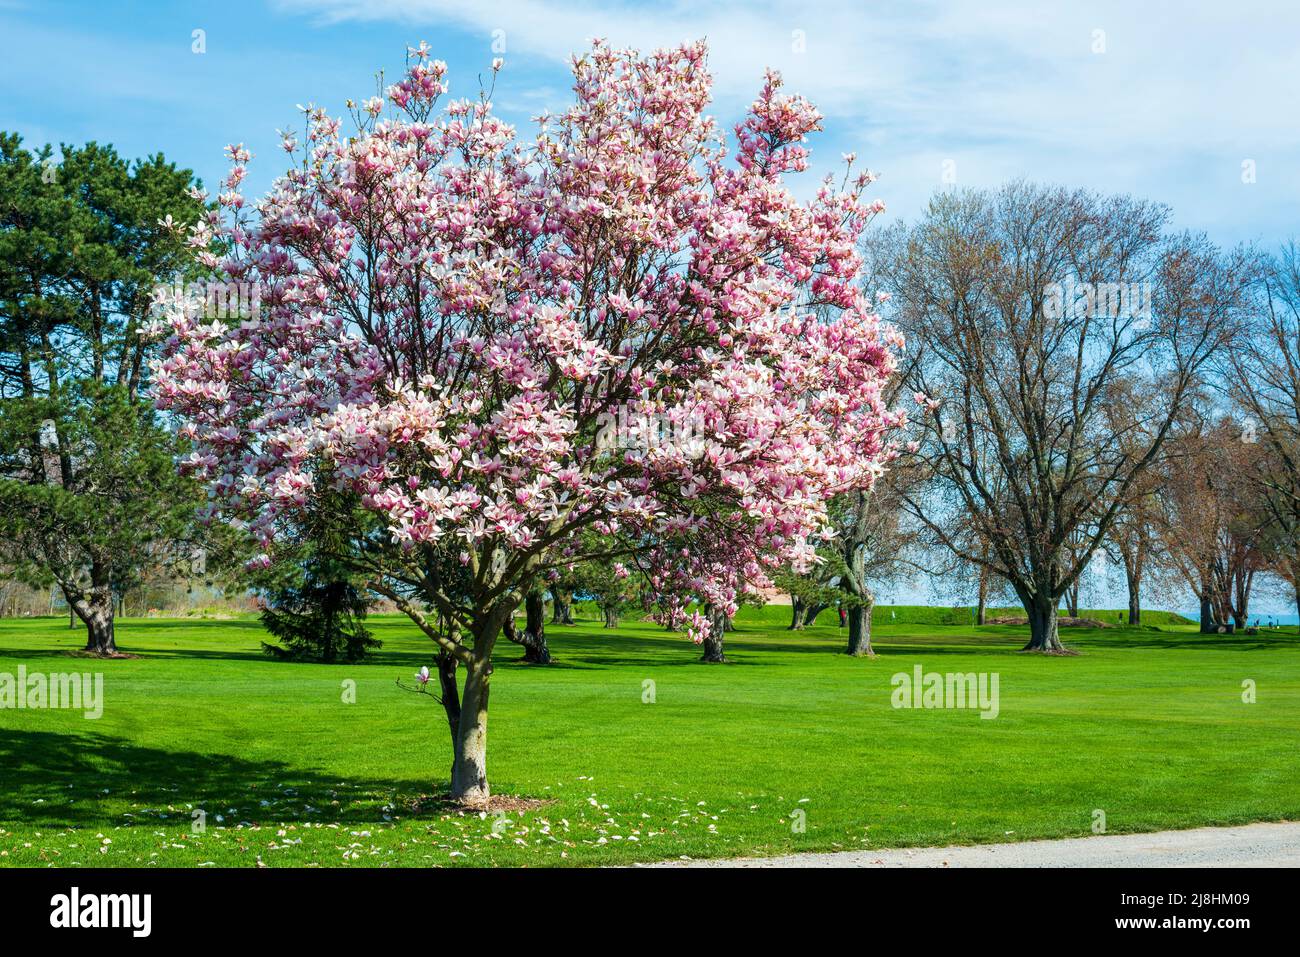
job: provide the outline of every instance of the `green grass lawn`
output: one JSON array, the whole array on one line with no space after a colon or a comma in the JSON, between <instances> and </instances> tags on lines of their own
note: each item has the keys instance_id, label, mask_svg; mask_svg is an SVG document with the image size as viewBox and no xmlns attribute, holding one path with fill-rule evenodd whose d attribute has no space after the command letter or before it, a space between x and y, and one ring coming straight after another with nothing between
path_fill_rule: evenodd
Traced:
<instances>
[{"instance_id":1,"label":"green grass lawn","mask_svg":"<svg viewBox=\"0 0 1300 957\"><path fill-rule=\"evenodd\" d=\"M1111 833L1300 818L1300 641L1295 633L1203 637L1186 628L1066 630L1066 641L1082 654L1068 658L1019 655L1026 628L898 624L878 615L876 660L853 660L839 653L843 634L830 617L802 634L787 632L767 614L747 612L726 643L731 665L701 665L695 646L650 624L631 622L611 633L592 621L547 630L557 662L548 668L520 665L517 646L500 644L490 719L489 770L494 792L548 799L554 803L502 819L449 810L429 798L446 784L450 742L439 704L395 687L430 660L430 643L400 618L372 621L384 648L372 665L332 666L277 663L258 652L263 633L256 621L130 620L119 623L119 645L136 659L104 661L69 656L85 639L55 619L0 621L0 672L103 671L106 702L99 721L68 710L0 710L0 865L519 865L612 864L663 859L1087 836L1099 808ZM998 673L1001 714L986 721L974 710L895 710L890 677L920 664L926 671ZM1256 681L1257 703L1241 701L1245 679ZM193 810L206 812L206 831L192 834ZM343 703L343 682L356 681L356 703ZM643 702L646 681L654 682L654 703Z\"/></svg>"}]
</instances>

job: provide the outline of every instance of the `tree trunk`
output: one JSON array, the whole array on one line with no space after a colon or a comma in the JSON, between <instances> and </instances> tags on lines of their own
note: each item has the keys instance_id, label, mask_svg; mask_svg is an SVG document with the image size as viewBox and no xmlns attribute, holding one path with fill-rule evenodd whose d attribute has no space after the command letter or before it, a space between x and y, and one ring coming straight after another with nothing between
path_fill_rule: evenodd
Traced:
<instances>
[{"instance_id":1,"label":"tree trunk","mask_svg":"<svg viewBox=\"0 0 1300 957\"><path fill-rule=\"evenodd\" d=\"M1249 619L1249 601L1253 584L1254 571L1243 570L1238 572L1234 588L1235 598L1231 612L1235 624L1238 630L1247 627Z\"/></svg>"},{"instance_id":2,"label":"tree trunk","mask_svg":"<svg viewBox=\"0 0 1300 957\"><path fill-rule=\"evenodd\" d=\"M1212 602L1208 594L1203 594L1200 598L1200 622L1199 633L1206 634L1214 633L1215 629L1215 624Z\"/></svg>"},{"instance_id":3,"label":"tree trunk","mask_svg":"<svg viewBox=\"0 0 1300 957\"><path fill-rule=\"evenodd\" d=\"M876 657L875 653L871 645L871 637L872 615L875 600L869 602L864 606L855 604L847 610L849 631L847 653L852 656L859 657Z\"/></svg>"},{"instance_id":4,"label":"tree trunk","mask_svg":"<svg viewBox=\"0 0 1300 957\"><path fill-rule=\"evenodd\" d=\"M470 804L486 803L490 795L486 766L487 727L490 667L486 660L479 659L476 648L476 659L467 666L464 689L456 731L453 735L453 747L454 755L451 779L451 799Z\"/></svg>"},{"instance_id":5,"label":"tree trunk","mask_svg":"<svg viewBox=\"0 0 1300 957\"><path fill-rule=\"evenodd\" d=\"M440 650L435 657L441 691L441 700L448 720L449 730L454 744L459 725L461 712L460 701L457 679L457 662L455 656L444 650Z\"/></svg>"},{"instance_id":6,"label":"tree trunk","mask_svg":"<svg viewBox=\"0 0 1300 957\"><path fill-rule=\"evenodd\" d=\"M722 637L711 630L709 634L702 642L703 653L700 660L707 663L725 663L724 644Z\"/></svg>"},{"instance_id":7,"label":"tree trunk","mask_svg":"<svg viewBox=\"0 0 1300 957\"><path fill-rule=\"evenodd\" d=\"M114 603L107 583L93 583L88 595L84 594L69 595L65 590L65 597L76 614L86 624L88 639L84 650L103 656L116 654L114 618Z\"/></svg>"},{"instance_id":8,"label":"tree trunk","mask_svg":"<svg viewBox=\"0 0 1300 957\"><path fill-rule=\"evenodd\" d=\"M573 625L574 621L572 613L572 593L566 588L555 586L551 589L553 604L553 613L551 623L559 625Z\"/></svg>"},{"instance_id":9,"label":"tree trunk","mask_svg":"<svg viewBox=\"0 0 1300 957\"><path fill-rule=\"evenodd\" d=\"M976 614L976 625L986 625L988 592L988 577L989 573L987 568L981 565L978 586L978 590Z\"/></svg>"},{"instance_id":10,"label":"tree trunk","mask_svg":"<svg viewBox=\"0 0 1300 957\"><path fill-rule=\"evenodd\" d=\"M551 658L545 635L544 617L545 610L544 597L540 591L529 592L525 599L526 624L523 633L518 632L513 613L508 617L503 625L502 630L509 641L524 646L524 662L539 664L550 664Z\"/></svg>"},{"instance_id":11,"label":"tree trunk","mask_svg":"<svg viewBox=\"0 0 1300 957\"><path fill-rule=\"evenodd\" d=\"M1128 624L1134 626L1139 625L1141 613L1140 586L1140 578L1133 567L1126 561L1125 566L1128 595Z\"/></svg>"},{"instance_id":12,"label":"tree trunk","mask_svg":"<svg viewBox=\"0 0 1300 957\"><path fill-rule=\"evenodd\" d=\"M550 664L551 658L545 634L545 603L543 594L540 590L528 593L525 603L526 615L525 650L524 661L537 664Z\"/></svg>"},{"instance_id":13,"label":"tree trunk","mask_svg":"<svg viewBox=\"0 0 1300 957\"><path fill-rule=\"evenodd\" d=\"M1079 585L1076 583L1068 588L1066 593L1067 603L1067 610L1070 616L1076 618L1079 616Z\"/></svg>"},{"instance_id":14,"label":"tree trunk","mask_svg":"<svg viewBox=\"0 0 1300 957\"><path fill-rule=\"evenodd\" d=\"M1225 625L1232 617L1230 609L1230 603L1221 599L1214 601L1215 614L1214 619L1217 625Z\"/></svg>"},{"instance_id":15,"label":"tree trunk","mask_svg":"<svg viewBox=\"0 0 1300 957\"><path fill-rule=\"evenodd\" d=\"M702 641L703 653L700 661L712 663L726 663L723 647L725 631L726 617L724 611L707 608L705 612L711 621L708 636Z\"/></svg>"},{"instance_id":16,"label":"tree trunk","mask_svg":"<svg viewBox=\"0 0 1300 957\"><path fill-rule=\"evenodd\" d=\"M116 654L115 631L111 603L106 607L93 609L89 616L85 619L88 631L88 640L85 650L106 656Z\"/></svg>"},{"instance_id":17,"label":"tree trunk","mask_svg":"<svg viewBox=\"0 0 1300 957\"><path fill-rule=\"evenodd\" d=\"M806 603L800 600L795 600L792 613L792 623L789 630L802 630L815 623L817 616L827 608L827 604Z\"/></svg>"},{"instance_id":18,"label":"tree trunk","mask_svg":"<svg viewBox=\"0 0 1300 957\"><path fill-rule=\"evenodd\" d=\"M604 621L604 627L608 629L613 629L618 627L619 623L619 617L618 610L611 606L602 606Z\"/></svg>"},{"instance_id":19,"label":"tree trunk","mask_svg":"<svg viewBox=\"0 0 1300 957\"><path fill-rule=\"evenodd\" d=\"M803 602L799 597L792 596L791 606L792 608L792 619L788 630L801 630L803 626L802 622Z\"/></svg>"},{"instance_id":20,"label":"tree trunk","mask_svg":"<svg viewBox=\"0 0 1300 957\"><path fill-rule=\"evenodd\" d=\"M1057 654L1066 651L1059 640L1058 623L1058 602L1046 596L1036 596L1032 601L1024 602L1031 631L1030 641L1021 650Z\"/></svg>"}]
</instances>

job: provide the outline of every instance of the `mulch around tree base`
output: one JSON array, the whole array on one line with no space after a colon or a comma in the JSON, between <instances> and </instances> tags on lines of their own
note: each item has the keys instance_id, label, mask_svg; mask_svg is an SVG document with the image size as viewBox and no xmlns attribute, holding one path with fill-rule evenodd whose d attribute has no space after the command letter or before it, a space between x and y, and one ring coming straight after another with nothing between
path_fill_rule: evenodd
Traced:
<instances>
[{"instance_id":1,"label":"mulch around tree base","mask_svg":"<svg viewBox=\"0 0 1300 957\"><path fill-rule=\"evenodd\" d=\"M486 812L493 815L498 812L515 813L530 811L556 803L554 799L542 799L521 797L509 795L492 795L487 801L465 802L454 800L446 795L425 795L415 799L409 805L410 810L416 813L435 813L462 812L471 813Z\"/></svg>"},{"instance_id":2,"label":"mulch around tree base","mask_svg":"<svg viewBox=\"0 0 1300 957\"><path fill-rule=\"evenodd\" d=\"M119 659L138 660L142 658L142 655L120 652L120 651L109 654L102 654L84 649L63 651L62 654L68 657L102 659L111 659L115 660Z\"/></svg>"}]
</instances>

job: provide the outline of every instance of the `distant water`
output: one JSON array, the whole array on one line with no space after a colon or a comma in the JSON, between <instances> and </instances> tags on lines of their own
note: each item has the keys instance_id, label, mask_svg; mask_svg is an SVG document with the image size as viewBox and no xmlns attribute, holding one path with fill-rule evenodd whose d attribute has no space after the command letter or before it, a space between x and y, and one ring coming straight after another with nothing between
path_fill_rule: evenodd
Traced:
<instances>
[{"instance_id":1,"label":"distant water","mask_svg":"<svg viewBox=\"0 0 1300 957\"><path fill-rule=\"evenodd\" d=\"M1251 613L1248 617L1248 624L1252 626L1256 625L1267 626L1270 622L1275 625L1295 625L1300 624L1300 616L1295 611L1288 614L1270 614L1262 613ZM1178 613L1196 621L1200 621L1200 612L1196 611L1182 611Z\"/></svg>"}]
</instances>

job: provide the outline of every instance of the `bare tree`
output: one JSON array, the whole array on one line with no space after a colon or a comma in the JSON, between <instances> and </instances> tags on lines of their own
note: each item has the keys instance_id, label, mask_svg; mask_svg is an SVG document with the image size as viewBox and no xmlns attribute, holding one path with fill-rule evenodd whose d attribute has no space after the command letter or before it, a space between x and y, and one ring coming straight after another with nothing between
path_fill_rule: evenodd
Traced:
<instances>
[{"instance_id":1,"label":"bare tree","mask_svg":"<svg viewBox=\"0 0 1300 957\"><path fill-rule=\"evenodd\" d=\"M1258 458L1258 468L1251 473L1262 491L1262 502L1275 524L1272 537L1276 571L1288 581L1300 584L1300 248L1293 242L1263 262L1254 288L1255 296L1249 322L1226 363L1231 395L1243 413L1243 436L1259 440L1266 453ZM1300 585L1296 586L1294 597L1300 612Z\"/></svg>"},{"instance_id":2,"label":"bare tree","mask_svg":"<svg viewBox=\"0 0 1300 957\"><path fill-rule=\"evenodd\" d=\"M1028 614L1031 636L1025 650L1064 653L1057 630L1057 604L1102 545L1134 487L1161 456L1166 440L1204 371L1230 336L1243 300L1240 256L1225 256L1200 237L1161 235L1169 213L1164 207L1132 199L1013 182L997 192L946 193L935 197L888 272L898 324L927 354L913 378L924 414L921 459L936 478L935 490L903 499L908 508L942 543L968 562L987 566L1010 584ZM1156 398L1124 419L1114 415L1118 390L1139 390ZM954 535L963 515L975 525L975 537ZM972 541L988 544L988 552L970 546Z\"/></svg>"},{"instance_id":3,"label":"bare tree","mask_svg":"<svg viewBox=\"0 0 1300 957\"><path fill-rule=\"evenodd\" d=\"M949 521L941 538L922 523L915 523L915 566L929 578L931 594L936 602L946 603L952 600L970 600L973 604L974 623L981 626L987 624L989 607L1010 599L1007 583L990 568L991 549L988 543L980 539L978 525L970 515L954 511L945 513ZM961 547L955 551L945 544L947 540L959 542ZM983 560L967 561L964 554L975 554ZM940 513L937 509L934 514L937 519Z\"/></svg>"},{"instance_id":4,"label":"bare tree","mask_svg":"<svg viewBox=\"0 0 1300 957\"><path fill-rule=\"evenodd\" d=\"M1158 505L1155 501L1155 494L1151 481L1145 481L1133 487L1132 493L1120 512L1111 531L1108 550L1123 569L1127 596L1127 624L1135 626L1141 624L1143 585L1149 581L1160 568L1159 561L1163 553L1160 547L1158 519Z\"/></svg>"},{"instance_id":5,"label":"bare tree","mask_svg":"<svg viewBox=\"0 0 1300 957\"><path fill-rule=\"evenodd\" d=\"M847 613L848 635L847 654L857 657L875 657L871 642L872 615L876 601L875 588L883 583L893 581L915 566L911 558L919 542L918 527L901 507L904 495L917 494L925 479L922 470L908 457L897 460L873 488L846 496L841 513L839 544L842 569L839 586L845 597L843 601Z\"/></svg>"},{"instance_id":6,"label":"bare tree","mask_svg":"<svg viewBox=\"0 0 1300 957\"><path fill-rule=\"evenodd\" d=\"M1208 632L1231 618L1239 628L1245 625L1249 611L1249 601L1256 577L1268 568L1269 560L1266 538L1271 519L1263 507L1255 474L1260 447L1232 420L1224 418L1214 424L1186 432L1171 441L1171 466L1161 486L1163 547L1180 576L1200 601L1201 632Z\"/></svg>"},{"instance_id":7,"label":"bare tree","mask_svg":"<svg viewBox=\"0 0 1300 957\"><path fill-rule=\"evenodd\" d=\"M1143 585L1167 580L1171 571L1162 543L1161 531L1163 515L1158 493L1168 479L1171 466L1167 454L1136 478L1123 499L1104 546L1107 555L1123 570L1127 595L1127 623L1134 626L1141 623ZM1142 390L1138 382L1126 379L1113 390L1107 412L1112 421L1111 428L1119 436L1141 435L1128 427L1137 415L1150 415L1162 400L1158 394Z\"/></svg>"}]
</instances>

